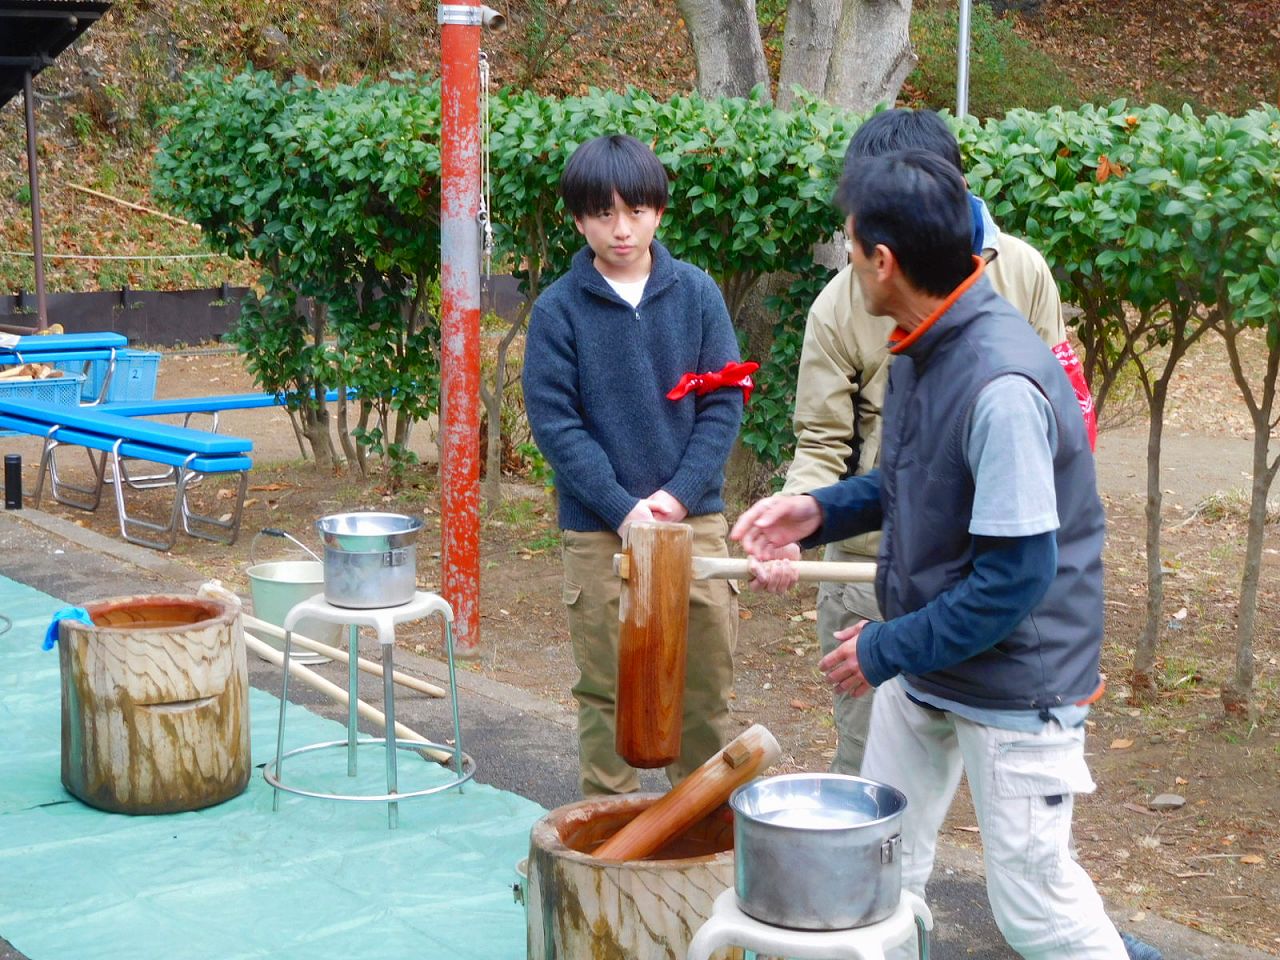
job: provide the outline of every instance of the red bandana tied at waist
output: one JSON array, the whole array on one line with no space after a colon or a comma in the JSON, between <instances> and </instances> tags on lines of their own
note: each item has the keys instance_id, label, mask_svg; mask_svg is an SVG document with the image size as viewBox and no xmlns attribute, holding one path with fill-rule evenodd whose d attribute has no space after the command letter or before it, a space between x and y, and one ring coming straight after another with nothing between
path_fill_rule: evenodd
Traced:
<instances>
[{"instance_id":1,"label":"red bandana tied at waist","mask_svg":"<svg viewBox=\"0 0 1280 960\"><path fill-rule=\"evenodd\" d=\"M744 405L749 399L755 383L750 375L759 369L759 364L755 362L729 362L720 371L701 373L684 373L675 387L666 395L669 400L679 400L691 392L701 396L714 390L726 387L736 387L742 389L744 397Z\"/></svg>"}]
</instances>

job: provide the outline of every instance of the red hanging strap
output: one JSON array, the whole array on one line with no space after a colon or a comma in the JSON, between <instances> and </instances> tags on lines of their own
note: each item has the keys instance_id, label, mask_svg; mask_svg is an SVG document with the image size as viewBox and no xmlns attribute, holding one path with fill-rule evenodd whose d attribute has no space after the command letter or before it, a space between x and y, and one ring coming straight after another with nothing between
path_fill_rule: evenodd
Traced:
<instances>
[{"instance_id":1,"label":"red hanging strap","mask_svg":"<svg viewBox=\"0 0 1280 960\"><path fill-rule=\"evenodd\" d=\"M1069 341L1064 341L1052 348L1074 391L1085 423L1091 450L1096 449L1097 431L1096 411L1088 384L1084 377L1082 364Z\"/></svg>"},{"instance_id":2,"label":"red hanging strap","mask_svg":"<svg viewBox=\"0 0 1280 960\"><path fill-rule=\"evenodd\" d=\"M751 375L760 368L757 362L729 362L720 371L701 373L684 373L675 387L666 395L669 400L679 400L691 392L701 396L719 388L730 387L740 388L743 392L744 404L748 401L755 384Z\"/></svg>"}]
</instances>

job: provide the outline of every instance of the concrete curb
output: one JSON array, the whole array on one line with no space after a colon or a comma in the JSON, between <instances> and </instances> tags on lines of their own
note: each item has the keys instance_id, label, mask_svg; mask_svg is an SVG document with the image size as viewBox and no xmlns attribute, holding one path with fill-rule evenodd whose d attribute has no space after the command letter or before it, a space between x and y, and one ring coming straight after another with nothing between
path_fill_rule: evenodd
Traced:
<instances>
[{"instance_id":1,"label":"concrete curb","mask_svg":"<svg viewBox=\"0 0 1280 960\"><path fill-rule=\"evenodd\" d=\"M84 548L140 568L156 576L194 589L207 580L189 567L160 552L108 537L64 519L33 508L26 507L20 511L9 511L5 516L24 522Z\"/></svg>"}]
</instances>

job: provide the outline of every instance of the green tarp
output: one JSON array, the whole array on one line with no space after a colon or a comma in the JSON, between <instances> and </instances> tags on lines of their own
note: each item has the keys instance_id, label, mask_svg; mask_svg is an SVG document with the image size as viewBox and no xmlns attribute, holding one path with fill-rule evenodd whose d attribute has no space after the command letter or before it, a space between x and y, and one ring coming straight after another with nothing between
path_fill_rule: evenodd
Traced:
<instances>
[{"instance_id":1,"label":"green tarp","mask_svg":"<svg viewBox=\"0 0 1280 960\"><path fill-rule=\"evenodd\" d=\"M246 793L218 806L186 814L136 817L99 812L70 797L60 783L60 689L57 651L43 652L39 645L52 613L65 603L0 576L0 609L14 624L0 641L0 935L32 960L240 960L244 958L410 960L434 958L516 959L525 957L525 918L512 896L516 863L527 854L529 830L544 809L519 796L477 784L399 803L400 829L388 830L385 804L342 803L283 794L277 814L259 767L274 754L278 699L251 690L251 740L255 767ZM294 758L285 767L290 781L325 791L384 793L385 765L381 749L365 747L357 780L347 780L345 750L327 750ZM290 705L286 746L345 739L345 727ZM402 751L399 766L400 790L420 789L448 775L441 767Z\"/></svg>"}]
</instances>

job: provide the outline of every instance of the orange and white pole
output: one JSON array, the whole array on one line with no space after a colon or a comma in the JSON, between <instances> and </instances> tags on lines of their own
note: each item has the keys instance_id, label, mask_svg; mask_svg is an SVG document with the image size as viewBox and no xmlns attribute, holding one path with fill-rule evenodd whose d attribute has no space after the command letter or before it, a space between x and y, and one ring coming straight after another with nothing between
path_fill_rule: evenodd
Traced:
<instances>
[{"instance_id":1,"label":"orange and white pole","mask_svg":"<svg viewBox=\"0 0 1280 960\"><path fill-rule=\"evenodd\" d=\"M476 0L464 1L439 6L441 30L441 363L440 440L442 593L455 613L454 638L459 653L474 650L479 642L479 401L480 231L481 166L479 116L479 50L484 7Z\"/></svg>"}]
</instances>

